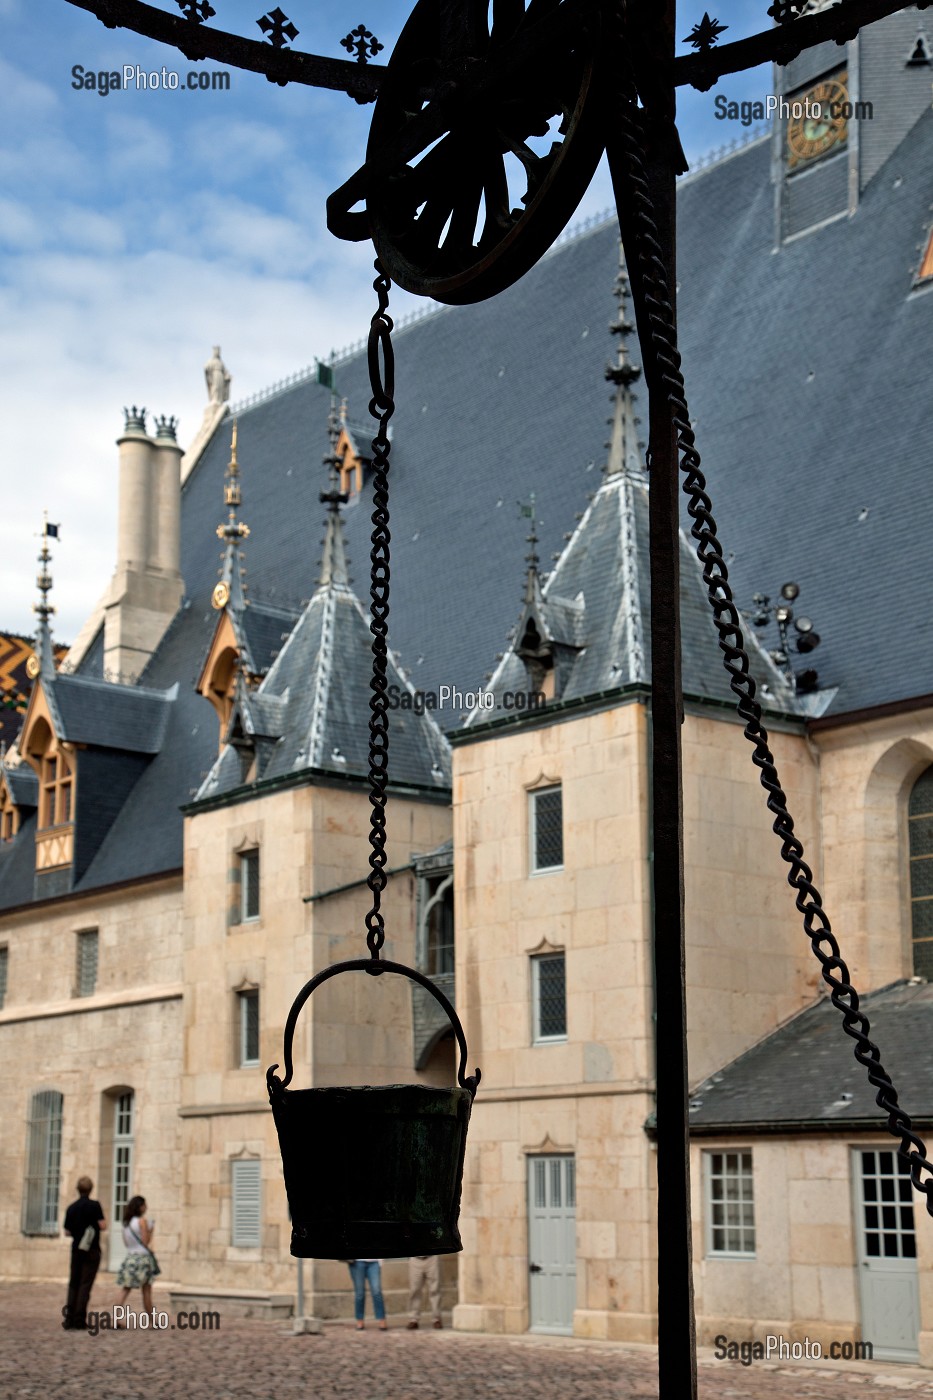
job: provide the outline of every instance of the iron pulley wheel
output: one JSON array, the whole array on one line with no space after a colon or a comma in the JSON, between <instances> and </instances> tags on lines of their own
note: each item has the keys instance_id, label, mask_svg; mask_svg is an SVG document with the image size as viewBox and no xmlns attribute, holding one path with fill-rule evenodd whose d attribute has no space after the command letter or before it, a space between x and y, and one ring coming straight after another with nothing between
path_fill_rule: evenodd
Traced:
<instances>
[{"instance_id":1,"label":"iron pulley wheel","mask_svg":"<svg viewBox=\"0 0 933 1400\"><path fill-rule=\"evenodd\" d=\"M598 10L584 0L419 0L395 47L373 115L365 168L368 229L387 274L407 291L455 304L483 301L516 281L540 258L571 218L595 171L603 149L603 106L599 99Z\"/></svg>"}]
</instances>

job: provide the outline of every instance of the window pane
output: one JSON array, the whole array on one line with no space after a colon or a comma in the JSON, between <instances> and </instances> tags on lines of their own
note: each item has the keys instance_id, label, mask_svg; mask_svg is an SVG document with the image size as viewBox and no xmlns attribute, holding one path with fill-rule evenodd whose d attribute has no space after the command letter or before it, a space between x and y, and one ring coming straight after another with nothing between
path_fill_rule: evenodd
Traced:
<instances>
[{"instance_id":1,"label":"window pane","mask_svg":"<svg viewBox=\"0 0 933 1400\"><path fill-rule=\"evenodd\" d=\"M562 823L562 789L557 787L532 794L534 818L534 867L537 870L563 865Z\"/></svg>"},{"instance_id":2,"label":"window pane","mask_svg":"<svg viewBox=\"0 0 933 1400\"><path fill-rule=\"evenodd\" d=\"M709 1226L709 1253L750 1254L755 1252L754 1182L752 1152L713 1152L704 1154L704 1168Z\"/></svg>"},{"instance_id":3,"label":"window pane","mask_svg":"<svg viewBox=\"0 0 933 1400\"><path fill-rule=\"evenodd\" d=\"M565 958L563 954L534 958L535 970L534 980L537 996L537 1038L566 1036L566 1005Z\"/></svg>"},{"instance_id":4,"label":"window pane","mask_svg":"<svg viewBox=\"0 0 933 1400\"><path fill-rule=\"evenodd\" d=\"M62 1095L56 1091L39 1091L33 1095L30 1104L27 1140L27 1167L24 1193L22 1230L28 1234L57 1234L60 1187L60 1169L62 1126Z\"/></svg>"},{"instance_id":5,"label":"window pane","mask_svg":"<svg viewBox=\"0 0 933 1400\"><path fill-rule=\"evenodd\" d=\"M566 1205L569 1207L575 1207L576 1203L575 1194L575 1158L569 1156L565 1161L566 1197Z\"/></svg>"},{"instance_id":6,"label":"window pane","mask_svg":"<svg viewBox=\"0 0 933 1400\"><path fill-rule=\"evenodd\" d=\"M918 779L913 788L909 802L909 814L912 818L917 815L933 813L933 765L925 770Z\"/></svg>"},{"instance_id":7,"label":"window pane","mask_svg":"<svg viewBox=\"0 0 933 1400\"><path fill-rule=\"evenodd\" d=\"M551 1194L550 1205L553 1207L560 1207L562 1202L561 1182L562 1164L559 1159L552 1159L551 1164Z\"/></svg>"},{"instance_id":8,"label":"window pane","mask_svg":"<svg viewBox=\"0 0 933 1400\"><path fill-rule=\"evenodd\" d=\"M240 1057L241 1065L256 1064L259 1059L259 992L254 990L239 994L241 1023L241 1052Z\"/></svg>"},{"instance_id":9,"label":"window pane","mask_svg":"<svg viewBox=\"0 0 933 1400\"><path fill-rule=\"evenodd\" d=\"M246 852L240 857L241 889L241 919L246 920L258 919L260 910L259 893L259 849Z\"/></svg>"},{"instance_id":10,"label":"window pane","mask_svg":"<svg viewBox=\"0 0 933 1400\"><path fill-rule=\"evenodd\" d=\"M928 938L922 941L916 941L913 945L913 975L923 977L929 981L933 981L933 938ZM922 906L914 904L915 917L916 911ZM928 906L933 913L933 900Z\"/></svg>"},{"instance_id":11,"label":"window pane","mask_svg":"<svg viewBox=\"0 0 933 1400\"><path fill-rule=\"evenodd\" d=\"M919 857L913 857L910 861L910 872L911 894L913 899L933 895L933 855L927 854Z\"/></svg>"},{"instance_id":12,"label":"window pane","mask_svg":"<svg viewBox=\"0 0 933 1400\"><path fill-rule=\"evenodd\" d=\"M933 815L926 815L921 817L913 818L908 823L910 856L929 855L933 850Z\"/></svg>"},{"instance_id":13,"label":"window pane","mask_svg":"<svg viewBox=\"0 0 933 1400\"><path fill-rule=\"evenodd\" d=\"M96 988L98 965L98 935L96 931L86 931L78 933L77 995L88 996L93 994Z\"/></svg>"},{"instance_id":14,"label":"window pane","mask_svg":"<svg viewBox=\"0 0 933 1400\"><path fill-rule=\"evenodd\" d=\"M546 1163L542 1160L534 1160L534 1187L535 1207L539 1209L546 1208Z\"/></svg>"}]
</instances>

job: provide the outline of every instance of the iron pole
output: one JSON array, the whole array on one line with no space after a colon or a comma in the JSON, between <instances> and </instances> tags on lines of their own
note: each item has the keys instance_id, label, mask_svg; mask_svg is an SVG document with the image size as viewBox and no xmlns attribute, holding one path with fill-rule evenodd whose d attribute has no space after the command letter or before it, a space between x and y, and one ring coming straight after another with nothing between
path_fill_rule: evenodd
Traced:
<instances>
[{"instance_id":1,"label":"iron pole","mask_svg":"<svg viewBox=\"0 0 933 1400\"><path fill-rule=\"evenodd\" d=\"M686 1022L682 774L681 735L683 716L679 603L679 459L668 394L654 358L637 261L631 254L638 240L621 175L621 156L611 143L609 154L649 393L650 451L649 528L651 600L651 742L655 992L656 998L655 1066L657 1130L657 1188L659 1389L662 1400L697 1400L696 1339L693 1299ZM679 148L675 127L674 59L676 0L657 5L648 0L630 11L630 37L635 38L645 129L644 161L664 256L671 303L676 304L676 176Z\"/></svg>"}]
</instances>

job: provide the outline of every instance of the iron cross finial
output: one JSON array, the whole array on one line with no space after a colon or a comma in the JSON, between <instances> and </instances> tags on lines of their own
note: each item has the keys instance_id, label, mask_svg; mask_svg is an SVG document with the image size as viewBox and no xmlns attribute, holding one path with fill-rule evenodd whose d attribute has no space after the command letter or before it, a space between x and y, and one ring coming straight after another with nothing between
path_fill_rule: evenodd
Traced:
<instances>
[{"instance_id":1,"label":"iron cross finial","mask_svg":"<svg viewBox=\"0 0 933 1400\"><path fill-rule=\"evenodd\" d=\"M350 53L356 52L358 64L366 64L370 57L375 57L384 47L367 27L361 23L340 41L341 45Z\"/></svg>"},{"instance_id":2,"label":"iron cross finial","mask_svg":"<svg viewBox=\"0 0 933 1400\"><path fill-rule=\"evenodd\" d=\"M273 47L280 49L286 47L286 41L293 42L300 32L284 13L278 5L257 21L257 25L267 36L269 42Z\"/></svg>"}]
</instances>

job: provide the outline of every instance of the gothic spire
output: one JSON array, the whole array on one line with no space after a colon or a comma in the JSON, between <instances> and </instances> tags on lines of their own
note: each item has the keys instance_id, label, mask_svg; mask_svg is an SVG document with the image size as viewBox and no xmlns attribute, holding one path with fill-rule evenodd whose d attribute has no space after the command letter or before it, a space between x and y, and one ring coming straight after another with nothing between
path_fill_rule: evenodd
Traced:
<instances>
[{"instance_id":1,"label":"gothic spire","mask_svg":"<svg viewBox=\"0 0 933 1400\"><path fill-rule=\"evenodd\" d=\"M56 609L49 603L49 596L52 586L52 579L48 568L51 557L48 547L49 538L58 538L58 525L50 524L46 512L43 520L42 545L38 559L40 569L36 579L39 592L39 601L33 605L33 610L38 619L35 654L38 665L38 673L48 678L54 675L54 659L49 621Z\"/></svg>"},{"instance_id":2,"label":"gothic spire","mask_svg":"<svg viewBox=\"0 0 933 1400\"><path fill-rule=\"evenodd\" d=\"M527 566L524 598L526 604L542 601L541 586L538 566L540 561L537 551L538 544L535 493L531 491L527 503L520 503L522 515L529 519L529 534L525 537L530 549L524 558Z\"/></svg>"},{"instance_id":3,"label":"gothic spire","mask_svg":"<svg viewBox=\"0 0 933 1400\"><path fill-rule=\"evenodd\" d=\"M217 610L228 607L238 614L247 606L246 592L243 578L245 570L240 542L249 537L249 527L237 519L242 500L240 469L237 458L237 420L233 421L231 456L225 475L224 499L228 509L228 520L218 526L216 533L221 540L226 542L221 571L221 582L214 588L213 603Z\"/></svg>"},{"instance_id":4,"label":"gothic spire","mask_svg":"<svg viewBox=\"0 0 933 1400\"><path fill-rule=\"evenodd\" d=\"M319 582L321 586L334 585L349 586L345 545L340 507L349 499L348 493L339 490L339 462L337 451L340 427L336 405L336 397L332 395L328 419L329 450L322 461L328 469L328 490L320 492L320 500L327 505L327 518ZM341 409L341 421L345 421L344 416L345 409Z\"/></svg>"},{"instance_id":5,"label":"gothic spire","mask_svg":"<svg viewBox=\"0 0 933 1400\"><path fill-rule=\"evenodd\" d=\"M637 432L638 419L634 411L635 397L631 388L641 376L641 368L629 359L628 338L634 331L634 325L627 319L627 304L629 293L629 280L620 243L619 270L615 285L618 313L610 328L612 334L617 337L616 361L607 365L605 377L614 387L608 462L604 470L607 478L622 475L642 482L645 478Z\"/></svg>"}]
</instances>

